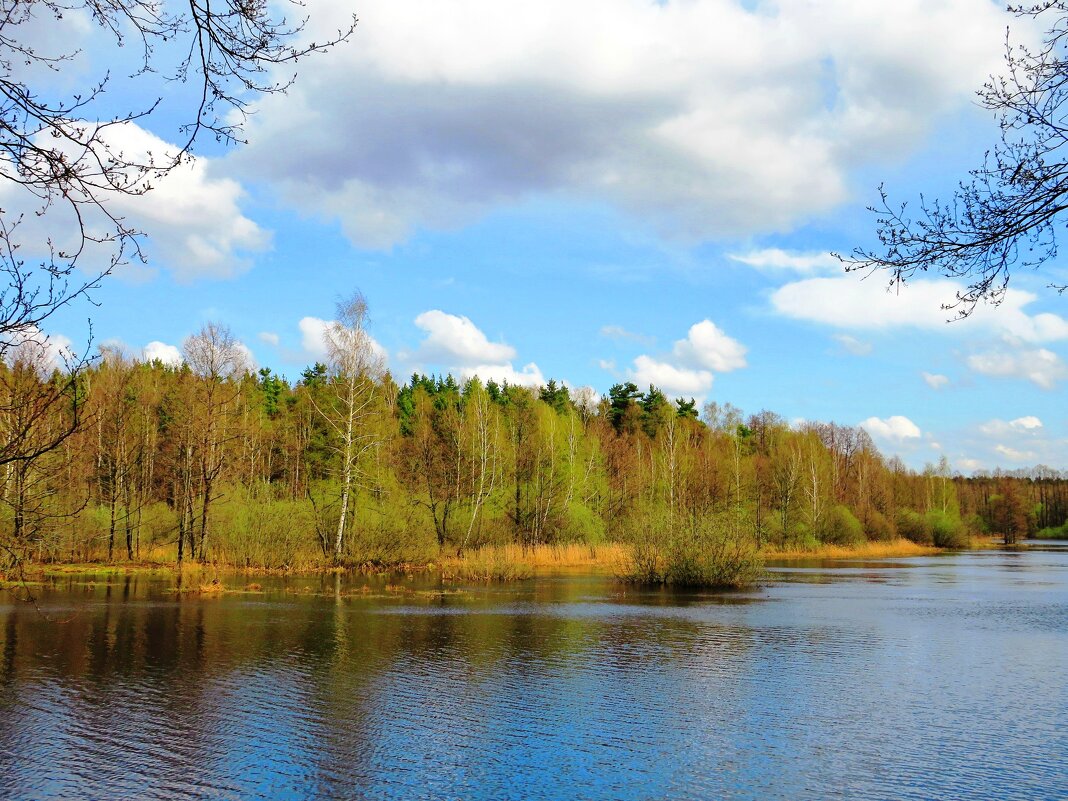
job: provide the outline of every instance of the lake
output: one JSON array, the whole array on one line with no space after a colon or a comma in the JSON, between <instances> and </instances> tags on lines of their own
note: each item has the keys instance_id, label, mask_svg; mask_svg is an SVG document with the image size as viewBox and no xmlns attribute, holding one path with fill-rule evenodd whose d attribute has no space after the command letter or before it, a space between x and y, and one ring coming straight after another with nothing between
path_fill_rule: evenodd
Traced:
<instances>
[{"instance_id":1,"label":"lake","mask_svg":"<svg viewBox=\"0 0 1068 801\"><path fill-rule=\"evenodd\" d=\"M36 606L0 590L0 798L704 799L1068 799L1068 548L1062 542L1016 552L980 551L933 557L772 566L769 582L749 593L723 594L638 590L602 576L560 574L513 584L443 589L423 578L222 578L231 589L258 582L264 590L216 597L174 594L172 579L145 575L63 578L35 590Z\"/></svg>"}]
</instances>

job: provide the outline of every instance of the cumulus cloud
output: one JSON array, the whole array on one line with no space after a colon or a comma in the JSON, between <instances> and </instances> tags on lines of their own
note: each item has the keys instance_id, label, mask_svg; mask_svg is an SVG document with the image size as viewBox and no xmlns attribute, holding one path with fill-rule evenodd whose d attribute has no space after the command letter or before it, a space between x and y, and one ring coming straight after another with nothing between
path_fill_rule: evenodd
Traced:
<instances>
[{"instance_id":1,"label":"cumulus cloud","mask_svg":"<svg viewBox=\"0 0 1068 801\"><path fill-rule=\"evenodd\" d=\"M871 353L873 348L871 343L860 340L848 334L836 334L831 337L841 345L844 350L853 355L860 356L865 356Z\"/></svg>"},{"instance_id":2,"label":"cumulus cloud","mask_svg":"<svg viewBox=\"0 0 1068 801\"><path fill-rule=\"evenodd\" d=\"M245 343L238 341L234 345L240 355L238 360L242 371L247 373L254 372L258 369L259 364L254 354L251 350Z\"/></svg>"},{"instance_id":3,"label":"cumulus cloud","mask_svg":"<svg viewBox=\"0 0 1068 801\"><path fill-rule=\"evenodd\" d=\"M246 193L238 181L218 174L217 161L199 156L169 170L164 176L146 178L142 185L151 184L151 190L141 194L99 191L98 195L111 213L123 219L126 225L147 235L144 245L151 265L166 266L180 282L203 278L228 278L250 267L249 254L268 248L272 236L242 212L240 204ZM0 185L0 200L7 211L25 212L26 226L18 231L27 251L34 252L34 242L51 240L67 251L76 248L79 224L66 204L56 203L39 216L39 203L9 181ZM103 135L111 152L139 163L166 165L178 148L134 123L110 127ZM108 231L113 224L92 206L81 208L86 231ZM101 246L90 246L80 263L89 268L104 266L107 256ZM139 278L145 269L134 262L123 267L122 274Z\"/></svg>"},{"instance_id":4,"label":"cumulus cloud","mask_svg":"<svg viewBox=\"0 0 1068 801\"><path fill-rule=\"evenodd\" d=\"M301 336L301 349L308 358L323 361L327 356L326 330L332 322L311 316L307 316L300 319L298 326Z\"/></svg>"},{"instance_id":5,"label":"cumulus cloud","mask_svg":"<svg viewBox=\"0 0 1068 801\"><path fill-rule=\"evenodd\" d=\"M257 336L260 341L277 348L280 343L280 338L277 333L264 331L259 333Z\"/></svg>"},{"instance_id":6,"label":"cumulus cloud","mask_svg":"<svg viewBox=\"0 0 1068 801\"><path fill-rule=\"evenodd\" d=\"M160 341L150 341L142 350L142 356L144 361L148 362L159 361L166 366L176 367L181 365L183 361L182 353L177 346L164 343Z\"/></svg>"},{"instance_id":7,"label":"cumulus cloud","mask_svg":"<svg viewBox=\"0 0 1068 801\"><path fill-rule=\"evenodd\" d=\"M300 353L296 354L297 358L309 361L326 361L328 354L326 333L335 321L311 316L305 316L298 321L298 328L300 335ZM388 353L382 345L372 337L368 336L368 342L374 355L384 364L388 361Z\"/></svg>"},{"instance_id":8,"label":"cumulus cloud","mask_svg":"<svg viewBox=\"0 0 1068 801\"><path fill-rule=\"evenodd\" d=\"M854 274L835 278L810 278L789 283L777 289L771 296L772 307L782 316L851 330L886 330L902 326L948 334L969 334L992 331L1022 342L1037 343L1068 339L1068 320L1055 314L1047 313L1029 314L1025 308L1038 298L1034 293L1010 289L999 307L977 306L968 318L947 324L953 313L942 308L952 304L965 286L949 279L919 279L887 291L887 284L877 276L864 280Z\"/></svg>"},{"instance_id":9,"label":"cumulus cloud","mask_svg":"<svg viewBox=\"0 0 1068 801\"><path fill-rule=\"evenodd\" d=\"M703 368L721 373L732 371L746 366L746 347L726 334L710 320L707 319L691 326L685 339L676 342L673 349L674 358L684 365L697 368Z\"/></svg>"},{"instance_id":10,"label":"cumulus cloud","mask_svg":"<svg viewBox=\"0 0 1068 801\"><path fill-rule=\"evenodd\" d=\"M70 337L57 333L47 333L35 326L30 325L7 331L0 340L0 353L8 363L19 361L34 368L42 374L49 374L55 370L67 370L77 359Z\"/></svg>"},{"instance_id":11,"label":"cumulus cloud","mask_svg":"<svg viewBox=\"0 0 1068 801\"><path fill-rule=\"evenodd\" d=\"M536 363L531 362L517 370L512 364L517 354L515 348L504 343L493 342L466 316L448 314L439 310L430 310L415 317L415 325L427 333L415 352L402 352L399 358L413 365L433 364L441 366L465 380L476 377L485 382L491 380L501 383L532 387L542 386L546 380Z\"/></svg>"},{"instance_id":12,"label":"cumulus cloud","mask_svg":"<svg viewBox=\"0 0 1068 801\"><path fill-rule=\"evenodd\" d=\"M641 387L652 384L671 396L694 396L700 398L711 389L715 373L724 373L745 367L747 348L738 341L728 335L711 321L707 319L690 326L686 338L675 341L670 355L660 356L640 355L633 360L633 367L627 371L629 378Z\"/></svg>"},{"instance_id":13,"label":"cumulus cloud","mask_svg":"<svg viewBox=\"0 0 1068 801\"><path fill-rule=\"evenodd\" d=\"M1042 421L1034 416L1025 416L1009 421L998 419L993 419L984 423L979 426L980 432L988 436L999 437L1009 434L1036 433L1044 427Z\"/></svg>"},{"instance_id":14,"label":"cumulus cloud","mask_svg":"<svg viewBox=\"0 0 1068 801\"><path fill-rule=\"evenodd\" d=\"M269 233L241 212L240 203L245 193L238 181L216 175L214 161L198 156L155 182L152 190L139 197L121 195L115 199L114 208L147 233L153 258L163 262L179 280L188 281L200 278L229 278L244 271L252 264L246 254L267 249L271 240ZM118 147L128 153L161 153L174 149L168 143L133 124L119 127L113 135L119 138Z\"/></svg>"},{"instance_id":15,"label":"cumulus cloud","mask_svg":"<svg viewBox=\"0 0 1068 801\"><path fill-rule=\"evenodd\" d=\"M630 377L638 386L643 388L648 385L654 385L670 396L702 396L711 389L714 379L713 373L708 370L679 367L666 362L657 360L647 355L640 355L634 361L634 367L629 373Z\"/></svg>"},{"instance_id":16,"label":"cumulus cloud","mask_svg":"<svg viewBox=\"0 0 1068 801\"><path fill-rule=\"evenodd\" d=\"M1053 389L1058 382L1068 377L1068 368L1057 354L1045 348L1027 350L995 350L971 355L967 359L967 365L974 371L980 374L993 377L1025 379L1044 389Z\"/></svg>"},{"instance_id":17,"label":"cumulus cloud","mask_svg":"<svg viewBox=\"0 0 1068 801\"><path fill-rule=\"evenodd\" d=\"M903 0L889 5L833 0L818 4L776 1L751 5L727 0L697 0L685 3L595 0L577 5L563 0L521 5L471 0L461 7L408 0L368 0L360 5L360 41L302 64L300 80L285 98L263 98L247 132L252 144L230 158L240 173L273 183L281 196L304 212L338 220L348 237L359 246L388 248L418 227L447 227L465 222L493 207L545 195L606 201L679 236L699 238L783 230L844 200L851 168L905 152L927 132L938 115L969 101L972 91L999 63L1004 17L993 4L961 0ZM308 38L329 36L345 9L342 4L313 2Z\"/></svg>"},{"instance_id":18,"label":"cumulus cloud","mask_svg":"<svg viewBox=\"0 0 1068 801\"><path fill-rule=\"evenodd\" d=\"M541 371L535 363L529 363L520 370L515 370L509 362L505 364L465 366L460 369L460 377L465 381L476 376L485 383L491 380L496 382L529 387L539 387L545 385L545 379Z\"/></svg>"},{"instance_id":19,"label":"cumulus cloud","mask_svg":"<svg viewBox=\"0 0 1068 801\"><path fill-rule=\"evenodd\" d=\"M481 330L467 317L449 314L439 310L431 310L422 313L415 318L415 325L428 334L412 357L419 362L467 367L506 363L515 358L517 352L511 345L491 342Z\"/></svg>"},{"instance_id":20,"label":"cumulus cloud","mask_svg":"<svg viewBox=\"0 0 1068 801\"><path fill-rule=\"evenodd\" d=\"M901 442L912 439L918 439L923 435L918 426L905 416L895 415L884 419L876 417L870 417L858 424L874 437L896 442Z\"/></svg>"},{"instance_id":21,"label":"cumulus cloud","mask_svg":"<svg viewBox=\"0 0 1068 801\"><path fill-rule=\"evenodd\" d=\"M934 374L924 371L921 374L925 383L931 388L937 390L944 388L949 384L949 379L947 376L940 374Z\"/></svg>"}]
</instances>

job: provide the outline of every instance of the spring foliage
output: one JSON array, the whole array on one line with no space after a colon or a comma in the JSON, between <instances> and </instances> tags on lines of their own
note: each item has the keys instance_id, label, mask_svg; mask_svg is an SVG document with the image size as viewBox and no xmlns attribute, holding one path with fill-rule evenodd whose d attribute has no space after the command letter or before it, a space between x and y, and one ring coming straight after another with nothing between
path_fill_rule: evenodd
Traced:
<instances>
[{"instance_id":1,"label":"spring foliage","mask_svg":"<svg viewBox=\"0 0 1068 801\"><path fill-rule=\"evenodd\" d=\"M380 368L311 366L293 383L265 369L207 369L195 359L179 367L135 361L111 351L78 377L70 403L52 403L29 422L29 439L65 428L76 405L82 424L56 447L0 465L0 544L6 561L193 560L256 568L309 568L329 564L427 564L488 548L628 543L635 556L630 573L645 580L678 584L737 584L754 574L762 548L801 550L825 544L848 546L900 537L944 547L964 546L970 534L987 533L1013 541L1038 529L1058 527L1068 516L1068 482L1048 469L1025 476L953 477L945 463L918 473L882 456L861 429L829 424L790 425L770 411L744 416L735 408L710 404L698 420L692 401L672 402L653 387L616 386L598 403L553 382L539 389L417 374L401 385ZM60 379L4 362L0 366L0 425L21 425L26 382L52 383ZM225 329L213 327L214 347L233 347Z\"/></svg>"}]
</instances>

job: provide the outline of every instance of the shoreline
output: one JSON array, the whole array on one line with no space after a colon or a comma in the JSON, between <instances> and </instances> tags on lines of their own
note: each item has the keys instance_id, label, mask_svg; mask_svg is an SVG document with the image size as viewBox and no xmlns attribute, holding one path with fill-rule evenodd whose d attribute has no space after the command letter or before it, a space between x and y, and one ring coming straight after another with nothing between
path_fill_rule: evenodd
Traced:
<instances>
[{"instance_id":1,"label":"shoreline","mask_svg":"<svg viewBox=\"0 0 1068 801\"><path fill-rule=\"evenodd\" d=\"M12 574L0 576L0 587L25 580L84 575L90 576L158 575L203 580L221 575L262 576L320 576L334 574L390 575L440 572L446 581L466 581L519 580L554 571L584 569L595 573L618 572L629 557L630 547L622 543L606 543L597 545L574 544L525 548L516 545L488 546L467 552L461 557L451 554L427 563L325 565L290 569L252 567L217 563L185 562L180 566L173 562L128 562L26 563L20 571L22 575ZM814 549L761 549L760 554L767 562L786 562L812 560L837 561L941 555L952 550L917 544L905 538L884 542L868 542L855 546L821 545ZM1001 542L974 540L966 550L985 550L1001 546Z\"/></svg>"}]
</instances>

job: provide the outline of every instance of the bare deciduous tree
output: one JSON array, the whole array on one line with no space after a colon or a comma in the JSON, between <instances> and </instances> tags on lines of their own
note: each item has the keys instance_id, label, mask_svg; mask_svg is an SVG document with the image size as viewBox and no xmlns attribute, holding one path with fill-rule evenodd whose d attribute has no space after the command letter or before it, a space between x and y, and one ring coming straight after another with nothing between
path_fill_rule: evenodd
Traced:
<instances>
[{"instance_id":1,"label":"bare deciduous tree","mask_svg":"<svg viewBox=\"0 0 1068 801\"><path fill-rule=\"evenodd\" d=\"M1001 140L989 151L983 164L970 172L948 201L920 197L918 209L911 211L906 203L892 204L886 191L880 186L881 204L870 209L877 217L878 249L858 248L850 255L840 257L848 270L889 272L891 288L928 271L965 280L967 285L944 308L959 317L967 317L979 302L1001 303L1014 270L1039 268L1057 255L1057 230L1068 210L1068 127L1064 123L1068 100L1068 1L1044 0L1040 3L1008 7L1018 17L1050 19L1043 43L1034 49L1007 39L1004 73L991 77L978 92L979 103L997 115ZM1053 280L1050 287L1064 293L1068 286Z\"/></svg>"},{"instance_id":2,"label":"bare deciduous tree","mask_svg":"<svg viewBox=\"0 0 1068 801\"><path fill-rule=\"evenodd\" d=\"M240 411L238 401L241 392L238 381L250 368L246 350L236 339L228 328L214 323L207 323L198 334L188 337L183 344L184 358L194 375L202 379L194 384L193 447L198 458L201 505L199 540L196 546L202 560L206 558L206 547L210 531L210 507L214 499L215 485L229 451L227 444L239 436L236 421Z\"/></svg>"}]
</instances>

